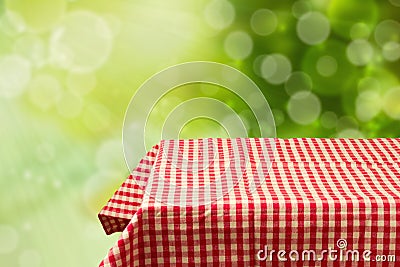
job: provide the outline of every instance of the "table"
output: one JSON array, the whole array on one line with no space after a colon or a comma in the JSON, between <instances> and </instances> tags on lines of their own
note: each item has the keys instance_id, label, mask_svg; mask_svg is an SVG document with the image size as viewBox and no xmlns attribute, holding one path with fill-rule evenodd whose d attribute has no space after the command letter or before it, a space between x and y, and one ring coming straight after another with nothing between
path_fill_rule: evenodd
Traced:
<instances>
[{"instance_id":1,"label":"table","mask_svg":"<svg viewBox=\"0 0 400 267\"><path fill-rule=\"evenodd\" d=\"M101 211L98 216L107 234L122 232L118 241L109 251L99 266L398 266L400 261L400 139L395 138L367 139L329 139L307 138L280 139L247 138L229 139L210 138L191 140L163 140L149 151ZM234 166L245 161L233 161L225 168L238 170L239 178L230 191L221 198L211 203L199 203L192 205L170 205L149 195L149 187L157 188L158 178L164 175L171 184L193 184L180 168L194 162L191 169L200 168L198 162L211 162L210 157L234 158L245 151L247 156L246 166ZM261 169L254 170L253 162L261 161L260 148L273 141L274 147L273 155ZM220 169L214 168L210 175L195 175L197 185L209 184ZM238 144L247 149L229 156ZM262 184L253 189L257 176ZM210 165L221 167L217 161ZM217 143L217 150L209 151ZM353 260L353 256L359 256L359 261ZM161 186L156 193L166 189ZM191 199L190 190L187 199ZM205 181L197 181L200 177Z\"/></svg>"}]
</instances>

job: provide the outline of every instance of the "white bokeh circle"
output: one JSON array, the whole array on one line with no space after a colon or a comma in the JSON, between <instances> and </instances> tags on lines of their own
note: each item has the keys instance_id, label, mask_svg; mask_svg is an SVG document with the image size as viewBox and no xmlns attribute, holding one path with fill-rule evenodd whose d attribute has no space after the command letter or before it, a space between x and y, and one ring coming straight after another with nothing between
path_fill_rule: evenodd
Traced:
<instances>
[{"instance_id":1,"label":"white bokeh circle","mask_svg":"<svg viewBox=\"0 0 400 267\"><path fill-rule=\"evenodd\" d=\"M272 11L268 9L260 9L253 13L252 17L250 22L252 30L257 34L262 36L266 36L272 34L276 29L278 25L278 19L275 13Z\"/></svg>"},{"instance_id":2,"label":"white bokeh circle","mask_svg":"<svg viewBox=\"0 0 400 267\"><path fill-rule=\"evenodd\" d=\"M330 23L327 17L323 14L319 12L313 12L309 12L301 16L298 21L296 29L298 37L305 43L309 45L314 45L319 44L325 41L329 37L330 31Z\"/></svg>"},{"instance_id":3,"label":"white bokeh circle","mask_svg":"<svg viewBox=\"0 0 400 267\"><path fill-rule=\"evenodd\" d=\"M317 120L321 112L321 103L318 97L314 94L308 91L300 91L291 96L288 103L288 113L291 119L295 122L302 125L307 125L312 123Z\"/></svg>"},{"instance_id":4,"label":"white bokeh circle","mask_svg":"<svg viewBox=\"0 0 400 267\"><path fill-rule=\"evenodd\" d=\"M336 127L338 119L337 114L331 111L326 111L321 115L320 120L321 126L327 129L331 129Z\"/></svg>"},{"instance_id":5,"label":"white bokeh circle","mask_svg":"<svg viewBox=\"0 0 400 267\"><path fill-rule=\"evenodd\" d=\"M31 78L31 66L30 62L23 57L15 54L11 54L0 58L0 97L7 98L13 98L18 96L22 94L29 82Z\"/></svg>"},{"instance_id":6,"label":"white bokeh circle","mask_svg":"<svg viewBox=\"0 0 400 267\"><path fill-rule=\"evenodd\" d=\"M371 31L370 27L366 24L362 22L358 22L353 25L350 30L350 35L351 39L355 40L358 39L368 39L371 33Z\"/></svg>"},{"instance_id":7,"label":"white bokeh circle","mask_svg":"<svg viewBox=\"0 0 400 267\"><path fill-rule=\"evenodd\" d=\"M327 55L323 56L321 56L318 60L316 64L316 68L318 73L322 76L327 77L329 77L333 75L337 72L338 65L337 61L334 57Z\"/></svg>"},{"instance_id":8,"label":"white bokeh circle","mask_svg":"<svg viewBox=\"0 0 400 267\"><path fill-rule=\"evenodd\" d=\"M123 131L123 143L125 159L129 170L133 170L139 161L145 154L149 146L146 142L146 134L157 134L146 131L146 126L151 113L156 105L168 92L180 86L196 83L212 84L225 88L245 102L253 114L260 133L260 137L264 137L266 141L261 152L263 161L255 167L268 171L272 160L274 149L274 140L276 133L274 119L268 104L260 90L254 82L241 72L229 66L216 62L201 62L184 63L170 67L156 74L146 81L138 90L129 104L125 117ZM247 148L243 138L248 137L249 129L245 128L246 123L226 104L215 99L204 97L200 97L184 102L179 105L170 113L161 129L161 138L176 138L184 125L191 119L198 117L205 117L214 120L227 130L230 138L239 137L231 139L235 150L242 151L243 158L237 159L233 158L228 160L225 164L224 172L218 174L211 184L194 187L184 187L165 179L160 175L152 173L145 189L147 195L167 204L183 206L205 204L216 200L228 193L241 178L240 171L246 171L248 159L245 152ZM232 180L228 169L229 164L237 164L238 168L234 168L237 173L236 180ZM180 171L194 173L195 169L184 167L188 165L176 163L173 167L180 168ZM253 190L265 180L265 176L252 179L251 183ZM212 143L213 139L205 138L202 142L208 142L210 149L217 151L217 147ZM174 160L173 153L167 153L164 157L169 162ZM185 197L189 190L196 197ZM174 147L173 141L165 140L164 144L168 142ZM164 185L161 189L157 186L160 182ZM191 162L190 166L197 166L195 162ZM159 192L168 188L169 192ZM258 93L258 98L253 96ZM208 164L213 164L212 160Z\"/></svg>"},{"instance_id":9,"label":"white bokeh circle","mask_svg":"<svg viewBox=\"0 0 400 267\"><path fill-rule=\"evenodd\" d=\"M368 64L372 59L374 55L374 50L372 46L367 40L362 39L358 39L353 41L347 46L346 53L348 60L353 64L357 66L364 66Z\"/></svg>"},{"instance_id":10,"label":"white bokeh circle","mask_svg":"<svg viewBox=\"0 0 400 267\"><path fill-rule=\"evenodd\" d=\"M65 16L54 29L50 38L50 62L54 65L58 67L80 73L91 72L101 67L107 60L111 52L113 41L113 35L106 21L101 17L89 11L75 11Z\"/></svg>"},{"instance_id":11,"label":"white bokeh circle","mask_svg":"<svg viewBox=\"0 0 400 267\"><path fill-rule=\"evenodd\" d=\"M357 129L349 128L350 129L345 129L339 132L338 133L336 137L339 138L349 138L360 139L365 138L364 134L358 130Z\"/></svg>"},{"instance_id":12,"label":"white bokeh circle","mask_svg":"<svg viewBox=\"0 0 400 267\"><path fill-rule=\"evenodd\" d=\"M385 59L392 62L397 60L400 59L400 45L398 42L394 42L390 41L385 44L382 49L382 54Z\"/></svg>"},{"instance_id":13,"label":"white bokeh circle","mask_svg":"<svg viewBox=\"0 0 400 267\"><path fill-rule=\"evenodd\" d=\"M400 37L400 24L398 21L392 20L385 20L381 22L376 26L374 34L375 40L379 46L383 47L386 43L391 42L395 42L399 41Z\"/></svg>"},{"instance_id":14,"label":"white bokeh circle","mask_svg":"<svg viewBox=\"0 0 400 267\"><path fill-rule=\"evenodd\" d=\"M250 35L245 32L241 31L237 31L230 33L226 38L224 43L224 47L226 52L229 57L235 60L242 60L246 58L251 54L253 47L253 42L250 36Z\"/></svg>"},{"instance_id":15,"label":"white bokeh circle","mask_svg":"<svg viewBox=\"0 0 400 267\"><path fill-rule=\"evenodd\" d=\"M386 114L391 118L396 120L400 120L400 104L399 106L400 98L400 87L394 87L386 92L383 98L383 109Z\"/></svg>"},{"instance_id":16,"label":"white bokeh circle","mask_svg":"<svg viewBox=\"0 0 400 267\"><path fill-rule=\"evenodd\" d=\"M312 8L312 4L308 1L304 0L301 0L294 2L292 6L292 15L298 19L303 15L311 11L313 7Z\"/></svg>"},{"instance_id":17,"label":"white bokeh circle","mask_svg":"<svg viewBox=\"0 0 400 267\"><path fill-rule=\"evenodd\" d=\"M235 9L233 5L229 1L225 0L211 0L205 8L204 13L205 20L209 26L217 30L221 30L226 28L230 26L233 22L235 18Z\"/></svg>"},{"instance_id":18,"label":"white bokeh circle","mask_svg":"<svg viewBox=\"0 0 400 267\"><path fill-rule=\"evenodd\" d=\"M382 100L379 91L369 90L367 90L360 93L359 94L356 99L355 106L355 110L356 116L360 121L365 122L369 121L379 114L381 110L382 104Z\"/></svg>"},{"instance_id":19,"label":"white bokeh circle","mask_svg":"<svg viewBox=\"0 0 400 267\"><path fill-rule=\"evenodd\" d=\"M288 78L285 83L285 87L286 91L289 95L293 95L295 93L299 91L311 91L313 85L311 77L306 73L301 71L296 71L291 74Z\"/></svg>"},{"instance_id":20,"label":"white bokeh circle","mask_svg":"<svg viewBox=\"0 0 400 267\"><path fill-rule=\"evenodd\" d=\"M273 53L264 57L260 67L260 72L262 77L267 81L272 84L280 84L284 83L292 72L292 66L290 61L285 55L277 53Z\"/></svg>"}]
</instances>

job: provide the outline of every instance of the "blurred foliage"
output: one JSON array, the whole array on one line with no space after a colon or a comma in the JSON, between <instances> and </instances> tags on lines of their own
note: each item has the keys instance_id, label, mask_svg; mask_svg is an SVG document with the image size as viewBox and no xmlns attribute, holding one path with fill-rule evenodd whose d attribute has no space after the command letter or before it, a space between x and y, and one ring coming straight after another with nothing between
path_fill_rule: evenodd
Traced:
<instances>
[{"instance_id":1,"label":"blurred foliage","mask_svg":"<svg viewBox=\"0 0 400 267\"><path fill-rule=\"evenodd\" d=\"M239 69L255 81L268 101L274 115L278 137L400 137L400 88L398 75L400 68L400 1L301 0L295 1L247 1L231 0L173 1L39 0L0 0L0 137L2 141L0 178L2 202L0 209L0 261L2 266L92 266L98 263L119 236L105 237L95 215L128 173L122 152L121 136L124 113L136 89L153 74L174 64L196 60L221 62ZM157 102L150 117L151 124L159 125L176 105L194 97L205 96L223 101L242 117L249 131L249 136L258 136L257 123L247 104L226 89L203 85L187 85L172 91ZM204 119L186 124L181 133L182 138L209 136L226 136L227 132L216 121Z\"/></svg>"}]
</instances>

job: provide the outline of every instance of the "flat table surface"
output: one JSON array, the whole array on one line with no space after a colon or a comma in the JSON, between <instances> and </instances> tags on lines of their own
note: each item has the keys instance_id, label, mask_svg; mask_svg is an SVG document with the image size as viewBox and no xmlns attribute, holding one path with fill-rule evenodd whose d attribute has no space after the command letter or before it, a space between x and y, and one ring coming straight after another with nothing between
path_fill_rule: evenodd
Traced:
<instances>
[{"instance_id":1,"label":"flat table surface","mask_svg":"<svg viewBox=\"0 0 400 267\"><path fill-rule=\"evenodd\" d=\"M252 266L273 264L257 259L257 253L267 245L272 249L303 250L312 248L319 250L336 247L338 240L345 240L349 249L370 250L376 255L391 255L400 252L400 139L318 139L314 138L272 139L255 138L217 139L178 140L164 140L152 148L100 212L99 217L107 234L122 231L121 237L102 262L100 266L198 266ZM336 266L336 262L321 261L318 266ZM307 261L298 266L317 266L314 261ZM221 183L217 189L211 187L216 181ZM382 266L373 261L367 266ZM365 266L359 262L349 266ZM394 267L394 263L384 263ZM208 188L202 191L197 188Z\"/></svg>"}]
</instances>

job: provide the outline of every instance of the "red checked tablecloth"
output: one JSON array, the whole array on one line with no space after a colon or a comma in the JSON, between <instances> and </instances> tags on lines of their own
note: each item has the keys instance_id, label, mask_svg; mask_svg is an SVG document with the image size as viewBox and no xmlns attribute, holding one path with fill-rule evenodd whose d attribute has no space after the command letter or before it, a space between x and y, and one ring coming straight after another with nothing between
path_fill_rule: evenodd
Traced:
<instances>
[{"instance_id":1,"label":"red checked tablecloth","mask_svg":"<svg viewBox=\"0 0 400 267\"><path fill-rule=\"evenodd\" d=\"M310 138L292 139L218 139L164 140L152 148L100 212L99 218L107 234L122 231L119 239L99 266L400 266L400 139L314 139ZM237 182L229 192L215 202L196 205L170 205L153 197L159 193L162 199L173 199L176 192L165 186L170 184L187 185L186 199L193 199L190 188L194 186L203 186L221 177L221 173L238 176ZM259 151L273 140L275 149L270 163L255 169L257 162L265 160ZM254 181L264 180L262 184L254 188ZM351 258L355 250L360 257ZM191 176L196 168L201 171ZM324 250L330 250L330 259ZM190 172L184 169L191 164ZM224 166L227 158L232 159ZM164 190L168 196L162 196ZM209 167L202 171L204 165Z\"/></svg>"}]
</instances>

